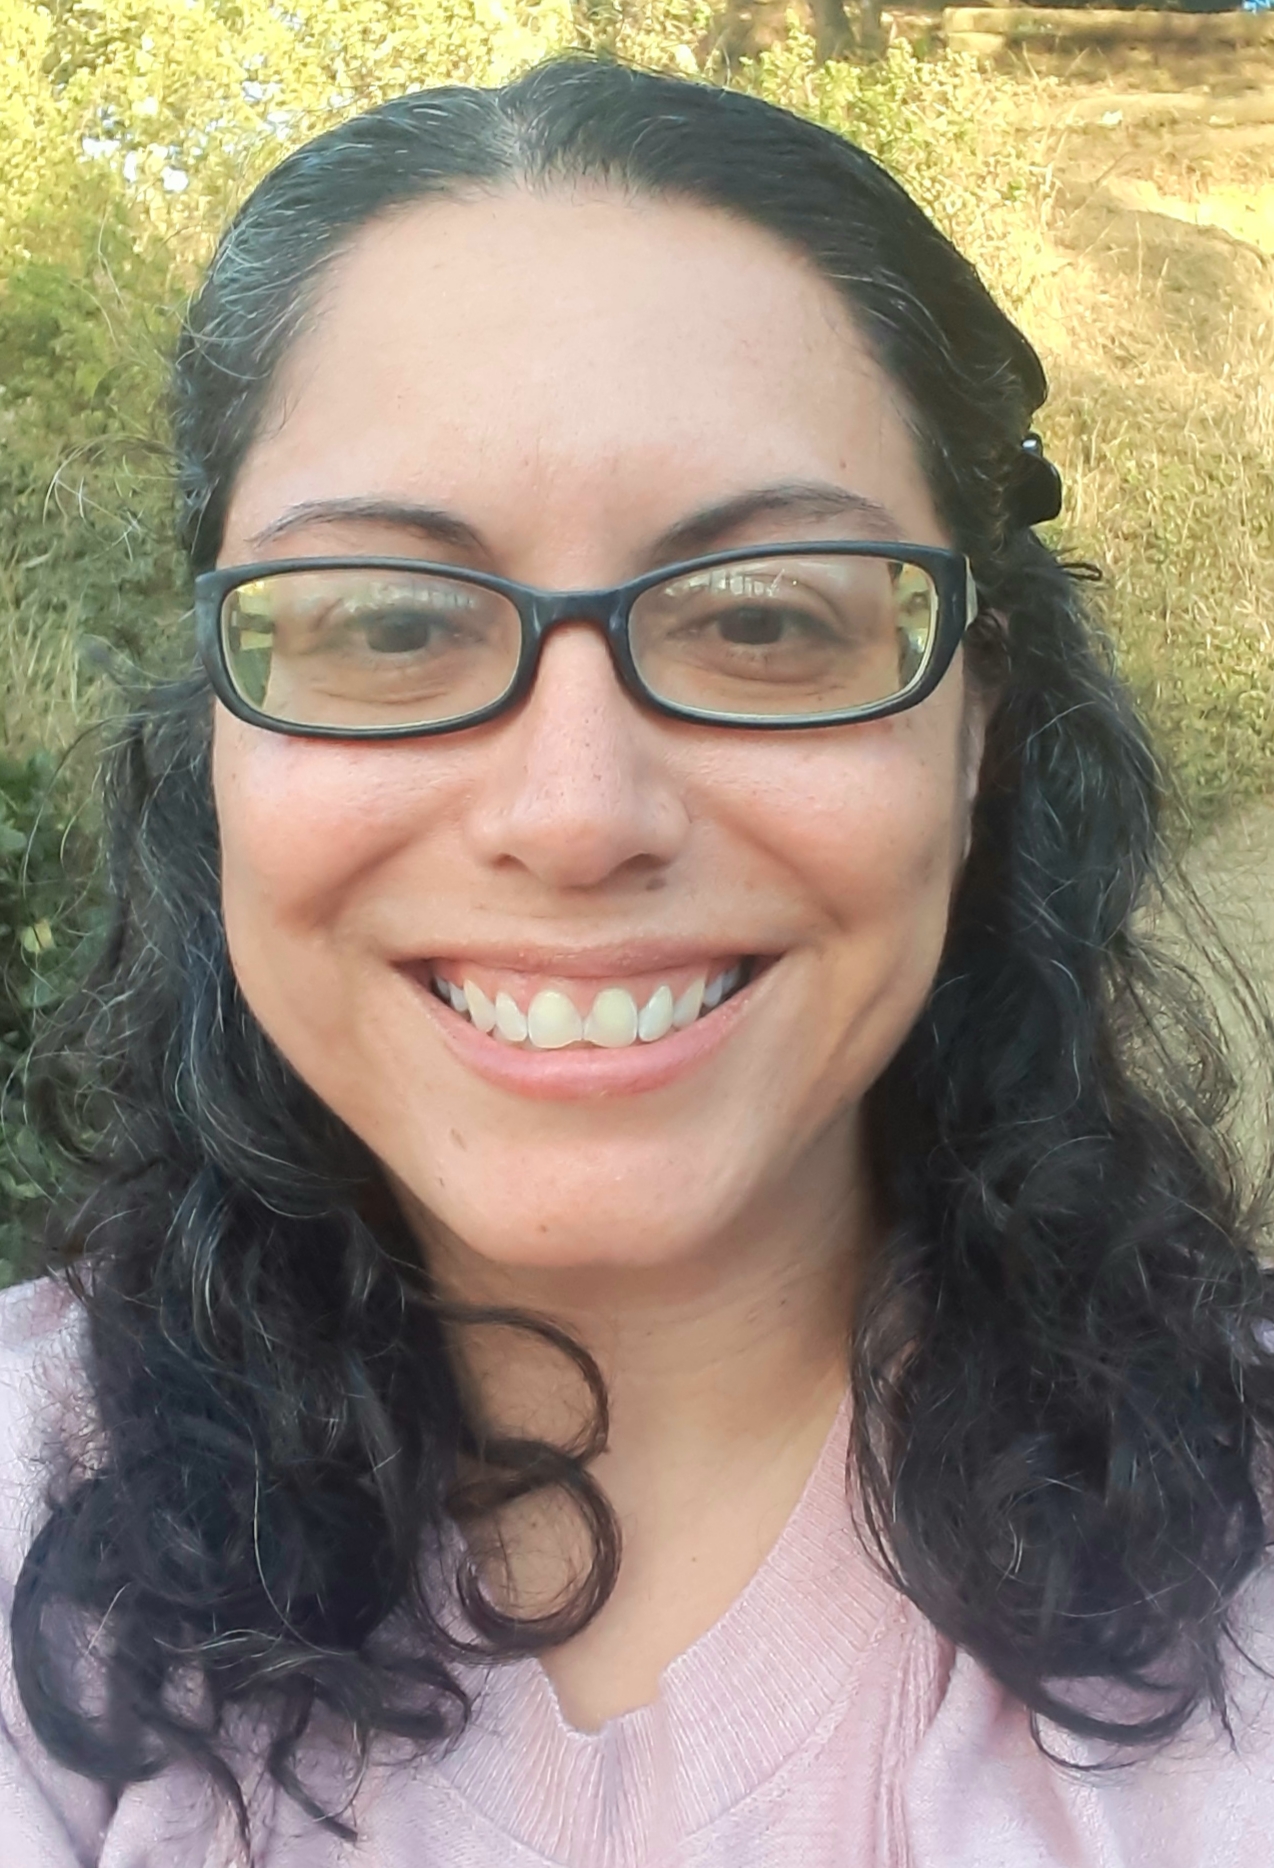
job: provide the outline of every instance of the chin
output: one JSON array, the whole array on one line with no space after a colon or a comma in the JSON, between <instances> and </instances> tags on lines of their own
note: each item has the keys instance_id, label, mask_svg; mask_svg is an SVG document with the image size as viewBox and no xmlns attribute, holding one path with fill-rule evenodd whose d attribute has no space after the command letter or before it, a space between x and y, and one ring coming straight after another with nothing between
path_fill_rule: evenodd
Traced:
<instances>
[{"instance_id":1,"label":"chin","mask_svg":"<svg viewBox=\"0 0 1274 1868\"><path fill-rule=\"evenodd\" d=\"M469 1199L456 1183L430 1188L423 1198L399 1185L404 1207L427 1248L442 1235L456 1242L463 1251L496 1266L522 1271L571 1272L663 1269L708 1254L716 1241L738 1234L739 1210L687 1209L685 1203L651 1202L648 1179L642 1176L630 1190L610 1184L603 1205L594 1189L580 1188L569 1198L560 1190L539 1200L532 1193L515 1201L494 1203L477 1188Z\"/></svg>"}]
</instances>

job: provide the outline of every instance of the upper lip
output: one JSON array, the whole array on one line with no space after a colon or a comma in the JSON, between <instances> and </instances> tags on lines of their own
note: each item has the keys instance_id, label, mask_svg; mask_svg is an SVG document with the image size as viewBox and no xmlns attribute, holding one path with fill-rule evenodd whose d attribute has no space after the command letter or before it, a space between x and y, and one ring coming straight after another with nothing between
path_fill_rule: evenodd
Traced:
<instances>
[{"instance_id":1,"label":"upper lip","mask_svg":"<svg viewBox=\"0 0 1274 1868\"><path fill-rule=\"evenodd\" d=\"M698 937L692 940L634 941L587 947L532 945L524 942L494 943L463 941L450 945L440 942L429 950L404 954L396 964L410 966L443 959L466 962L487 969L568 978L593 979L655 973L727 957L760 956L761 948L739 944L737 937L718 940Z\"/></svg>"}]
</instances>

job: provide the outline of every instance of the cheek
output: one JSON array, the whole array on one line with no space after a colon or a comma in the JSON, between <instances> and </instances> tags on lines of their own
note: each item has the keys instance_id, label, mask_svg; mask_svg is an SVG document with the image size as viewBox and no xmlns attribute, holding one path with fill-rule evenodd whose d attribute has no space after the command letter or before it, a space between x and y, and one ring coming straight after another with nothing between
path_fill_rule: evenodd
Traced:
<instances>
[{"instance_id":1,"label":"cheek","mask_svg":"<svg viewBox=\"0 0 1274 1868\"><path fill-rule=\"evenodd\" d=\"M937 913L944 923L950 895L963 860L969 812L966 750L958 719L926 719L923 707L914 713L808 738L798 747L769 741L762 756L743 762L732 787L722 774L721 790L732 797L736 822L794 875L836 930L863 930L870 922Z\"/></svg>"},{"instance_id":2,"label":"cheek","mask_svg":"<svg viewBox=\"0 0 1274 1868\"><path fill-rule=\"evenodd\" d=\"M903 716L861 728L839 749L817 748L792 772L782 797L754 803L753 828L786 863L816 912L814 995L820 1016L814 1072L820 1098L830 1108L858 1100L886 1067L927 1002L945 945L953 891L963 862L967 808L959 734L926 734L922 720Z\"/></svg>"},{"instance_id":3,"label":"cheek","mask_svg":"<svg viewBox=\"0 0 1274 1868\"><path fill-rule=\"evenodd\" d=\"M389 861L421 821L419 786L405 795L401 757L395 761L392 748L369 749L294 739L257 730L219 713L213 737L213 783L221 846L222 904L229 950L239 982L258 1017L278 1036L280 1008L327 988L351 904L357 904L366 877ZM321 1003L310 997L310 1016L320 1015Z\"/></svg>"},{"instance_id":4,"label":"cheek","mask_svg":"<svg viewBox=\"0 0 1274 1868\"><path fill-rule=\"evenodd\" d=\"M348 835L335 834L331 819L334 786L314 782L314 772L305 770L304 745L219 719L214 736L213 783L221 846L223 905L232 948L246 944L235 936L251 934L254 923L288 922L312 912L325 894L342 886L352 846Z\"/></svg>"}]
</instances>

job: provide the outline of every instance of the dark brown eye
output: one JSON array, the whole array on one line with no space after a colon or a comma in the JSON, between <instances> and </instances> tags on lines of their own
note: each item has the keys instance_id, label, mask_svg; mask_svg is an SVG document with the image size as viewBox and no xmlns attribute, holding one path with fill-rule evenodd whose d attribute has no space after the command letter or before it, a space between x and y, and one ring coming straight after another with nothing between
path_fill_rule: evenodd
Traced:
<instances>
[{"instance_id":1,"label":"dark brown eye","mask_svg":"<svg viewBox=\"0 0 1274 1868\"><path fill-rule=\"evenodd\" d=\"M387 611L364 620L361 625L368 647L379 653L392 654L418 653L426 649L439 646L447 631L445 620L421 608L405 608L397 611Z\"/></svg>"},{"instance_id":2,"label":"dark brown eye","mask_svg":"<svg viewBox=\"0 0 1274 1868\"><path fill-rule=\"evenodd\" d=\"M723 641L746 646L769 646L781 641L788 618L788 613L779 609L757 606L739 608L725 612L719 617L717 626Z\"/></svg>"}]
</instances>

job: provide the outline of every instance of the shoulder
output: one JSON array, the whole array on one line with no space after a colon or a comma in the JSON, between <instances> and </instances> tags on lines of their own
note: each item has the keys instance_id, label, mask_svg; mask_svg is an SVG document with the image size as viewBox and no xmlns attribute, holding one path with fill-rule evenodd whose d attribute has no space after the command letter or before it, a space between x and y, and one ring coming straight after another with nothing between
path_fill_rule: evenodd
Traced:
<instances>
[{"instance_id":1,"label":"shoulder","mask_svg":"<svg viewBox=\"0 0 1274 1868\"><path fill-rule=\"evenodd\" d=\"M84 1431L86 1391L83 1366L84 1317L74 1293L59 1279L44 1278L0 1291L0 1577L11 1584L44 1513L47 1490L69 1448Z\"/></svg>"},{"instance_id":2,"label":"shoulder","mask_svg":"<svg viewBox=\"0 0 1274 1868\"><path fill-rule=\"evenodd\" d=\"M79 1314L79 1306L71 1290L61 1278L48 1276L0 1289L0 1366L19 1360L65 1334Z\"/></svg>"},{"instance_id":3,"label":"shoulder","mask_svg":"<svg viewBox=\"0 0 1274 1868\"><path fill-rule=\"evenodd\" d=\"M83 1370L84 1316L74 1294L61 1280L47 1278L0 1291L0 1861L63 1868L105 1860L102 1850L111 1808L104 1788L54 1762L34 1736L16 1684L9 1641L9 1621L15 1585L32 1542L47 1516L50 1490L83 1446L87 1391ZM128 1857L139 1862L158 1858L145 1853Z\"/></svg>"},{"instance_id":4,"label":"shoulder","mask_svg":"<svg viewBox=\"0 0 1274 1868\"><path fill-rule=\"evenodd\" d=\"M51 1392L60 1392L69 1380L73 1388L82 1366L84 1315L76 1295L64 1280L49 1276L0 1290L0 1411L21 1416L47 1384Z\"/></svg>"},{"instance_id":5,"label":"shoulder","mask_svg":"<svg viewBox=\"0 0 1274 1868\"><path fill-rule=\"evenodd\" d=\"M1200 1710L1180 1736L1159 1749L1118 1754L1045 1723L1040 1732L1050 1757L1035 1742L1028 1712L967 1653L957 1656L941 1706L913 1761L907 1791L909 1825L916 1868L1035 1868L1223 1868L1268 1868L1274 1831L1274 1566L1267 1561L1236 1600L1232 1620L1237 1645L1229 1653L1230 1733L1210 1711Z\"/></svg>"}]
</instances>

